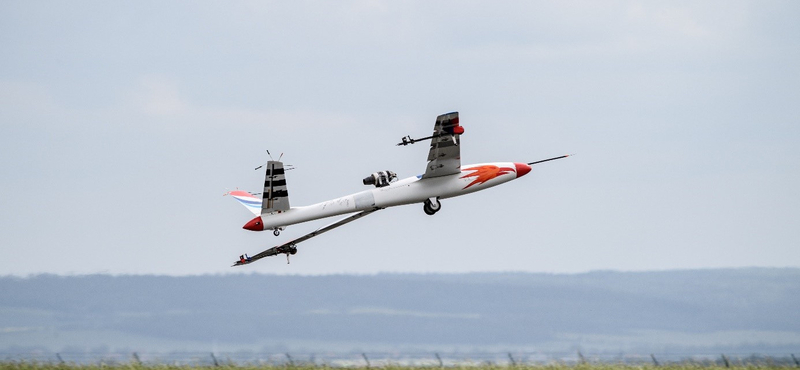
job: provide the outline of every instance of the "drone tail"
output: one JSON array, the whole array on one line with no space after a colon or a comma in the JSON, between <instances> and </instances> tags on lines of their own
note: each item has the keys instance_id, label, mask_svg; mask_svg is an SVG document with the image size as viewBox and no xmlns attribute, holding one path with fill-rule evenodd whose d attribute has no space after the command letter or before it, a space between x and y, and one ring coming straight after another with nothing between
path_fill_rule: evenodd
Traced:
<instances>
[{"instance_id":1,"label":"drone tail","mask_svg":"<svg viewBox=\"0 0 800 370\"><path fill-rule=\"evenodd\" d=\"M260 216L262 207L262 199L250 193L245 191L236 190L234 191L230 191L224 195L230 195L256 216Z\"/></svg>"},{"instance_id":2,"label":"drone tail","mask_svg":"<svg viewBox=\"0 0 800 370\"><path fill-rule=\"evenodd\" d=\"M262 195L261 210L259 214L271 213L276 211L280 212L289 210L290 206L283 162L271 160L266 163L264 189Z\"/></svg>"}]
</instances>

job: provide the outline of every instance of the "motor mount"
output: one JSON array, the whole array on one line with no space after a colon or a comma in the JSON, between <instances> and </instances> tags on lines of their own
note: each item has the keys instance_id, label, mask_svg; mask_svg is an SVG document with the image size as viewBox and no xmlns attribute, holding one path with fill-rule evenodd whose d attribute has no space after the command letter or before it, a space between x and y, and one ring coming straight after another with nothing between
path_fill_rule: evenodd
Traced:
<instances>
[{"instance_id":1,"label":"motor mount","mask_svg":"<svg viewBox=\"0 0 800 370\"><path fill-rule=\"evenodd\" d=\"M388 170L386 171L381 171L374 173L367 177L363 179L363 185L373 185L377 188L384 187L397 180L397 175L393 172Z\"/></svg>"}]
</instances>

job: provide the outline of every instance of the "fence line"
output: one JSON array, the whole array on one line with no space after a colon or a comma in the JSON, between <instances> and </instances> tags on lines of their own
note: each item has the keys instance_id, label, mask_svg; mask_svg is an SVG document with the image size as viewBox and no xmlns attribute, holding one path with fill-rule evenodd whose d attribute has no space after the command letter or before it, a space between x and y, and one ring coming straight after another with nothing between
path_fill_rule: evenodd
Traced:
<instances>
[{"instance_id":1,"label":"fence line","mask_svg":"<svg viewBox=\"0 0 800 370\"><path fill-rule=\"evenodd\" d=\"M735 367L761 365L792 367L800 367L800 362L794 353L777 353L763 354L741 353L665 353L635 354L583 353L579 350L574 352L516 352L512 351L494 352L354 352L339 353L329 352L264 353L244 351L240 352L109 352L105 353L89 352L57 352L0 353L0 362L30 362L64 364L119 364L213 366L218 367L224 365L295 366L356 367L413 366L444 367L478 365L517 366L559 363L568 365L589 364L618 364L662 366L672 364L691 364L701 366Z\"/></svg>"}]
</instances>

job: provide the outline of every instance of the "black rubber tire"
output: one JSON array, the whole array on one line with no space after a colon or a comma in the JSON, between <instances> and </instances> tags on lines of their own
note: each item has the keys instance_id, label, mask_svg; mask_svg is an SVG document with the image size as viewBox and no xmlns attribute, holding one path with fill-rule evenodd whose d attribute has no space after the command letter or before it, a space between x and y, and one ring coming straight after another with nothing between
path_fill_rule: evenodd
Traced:
<instances>
[{"instance_id":1,"label":"black rubber tire","mask_svg":"<svg viewBox=\"0 0 800 370\"><path fill-rule=\"evenodd\" d=\"M434 204L428 200L425 200L423 208L426 214L431 215L433 215L438 212L441 208L441 204L437 199Z\"/></svg>"},{"instance_id":2,"label":"black rubber tire","mask_svg":"<svg viewBox=\"0 0 800 370\"><path fill-rule=\"evenodd\" d=\"M280 235L280 230L276 229L273 231L273 235L277 237L278 236Z\"/></svg>"},{"instance_id":3,"label":"black rubber tire","mask_svg":"<svg viewBox=\"0 0 800 370\"><path fill-rule=\"evenodd\" d=\"M425 200L424 203L424 208L423 208L426 214L431 215L432 215L438 212L441 208L441 204L437 198L434 203L429 200Z\"/></svg>"}]
</instances>

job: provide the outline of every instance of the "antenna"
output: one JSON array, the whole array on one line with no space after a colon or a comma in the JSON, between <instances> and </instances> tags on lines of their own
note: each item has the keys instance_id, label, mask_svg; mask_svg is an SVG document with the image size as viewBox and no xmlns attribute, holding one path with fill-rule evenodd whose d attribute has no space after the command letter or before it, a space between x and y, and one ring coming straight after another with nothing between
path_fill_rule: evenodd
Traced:
<instances>
[{"instance_id":1,"label":"antenna","mask_svg":"<svg viewBox=\"0 0 800 370\"><path fill-rule=\"evenodd\" d=\"M568 155L564 155L547 159L527 163L529 166L532 165L549 161L560 159L572 156L574 156L574 154L566 154Z\"/></svg>"},{"instance_id":2,"label":"antenna","mask_svg":"<svg viewBox=\"0 0 800 370\"><path fill-rule=\"evenodd\" d=\"M295 169L295 167L294 166L289 164L290 165L286 165L285 169L286 171ZM269 159L274 161L274 159L269 151L270 150L266 150L267 154L271 158ZM266 163L263 164L255 168L254 170L258 170L266 165ZM281 153L278 160L279 161L281 160L284 154L285 153Z\"/></svg>"},{"instance_id":3,"label":"antenna","mask_svg":"<svg viewBox=\"0 0 800 370\"><path fill-rule=\"evenodd\" d=\"M270 152L268 151L270 150L266 150L267 153L270 158L270 160L275 160L272 157ZM257 170L261 168L267 164L265 163L255 168L254 170ZM281 157L283 154L282 152Z\"/></svg>"}]
</instances>

